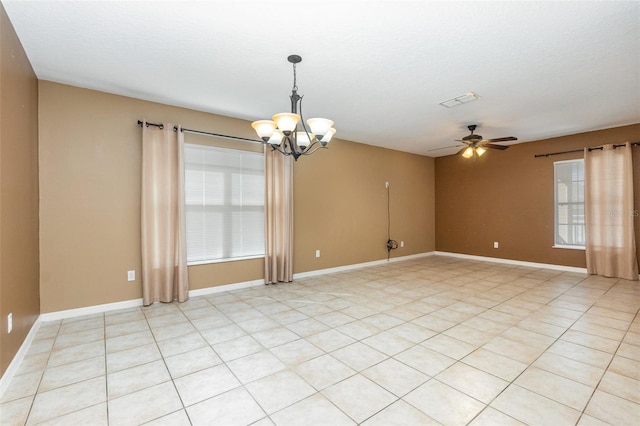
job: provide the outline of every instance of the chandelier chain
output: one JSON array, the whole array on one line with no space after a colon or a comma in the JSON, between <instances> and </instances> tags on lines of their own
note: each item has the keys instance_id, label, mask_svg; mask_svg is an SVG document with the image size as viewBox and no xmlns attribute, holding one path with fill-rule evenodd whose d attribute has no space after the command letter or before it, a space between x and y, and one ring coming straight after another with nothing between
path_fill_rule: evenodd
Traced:
<instances>
[{"instance_id":1,"label":"chandelier chain","mask_svg":"<svg viewBox=\"0 0 640 426\"><path fill-rule=\"evenodd\" d=\"M293 63L293 71L294 77L293 90L296 91L298 90L297 83L296 65L296 63Z\"/></svg>"}]
</instances>

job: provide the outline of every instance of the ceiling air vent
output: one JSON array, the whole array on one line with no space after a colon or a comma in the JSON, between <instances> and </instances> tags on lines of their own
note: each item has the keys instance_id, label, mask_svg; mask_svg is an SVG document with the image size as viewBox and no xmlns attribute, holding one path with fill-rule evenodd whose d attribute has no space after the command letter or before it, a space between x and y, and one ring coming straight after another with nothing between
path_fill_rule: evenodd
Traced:
<instances>
[{"instance_id":1,"label":"ceiling air vent","mask_svg":"<svg viewBox=\"0 0 640 426\"><path fill-rule=\"evenodd\" d=\"M452 108L464 104L474 101L480 98L479 95L472 92L467 93L456 97L439 103L440 105L447 108Z\"/></svg>"}]
</instances>

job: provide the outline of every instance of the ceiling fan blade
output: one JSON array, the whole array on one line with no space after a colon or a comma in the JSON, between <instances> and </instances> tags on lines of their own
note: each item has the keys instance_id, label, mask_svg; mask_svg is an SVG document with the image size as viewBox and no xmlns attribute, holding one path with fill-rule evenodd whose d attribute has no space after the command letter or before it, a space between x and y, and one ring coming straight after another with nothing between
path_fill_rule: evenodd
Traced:
<instances>
[{"instance_id":1,"label":"ceiling fan blade","mask_svg":"<svg viewBox=\"0 0 640 426\"><path fill-rule=\"evenodd\" d=\"M490 142L488 143L495 142L514 141L518 139L517 138L512 136L508 136L510 137L507 137L491 139L486 140L486 142Z\"/></svg>"},{"instance_id":2,"label":"ceiling fan blade","mask_svg":"<svg viewBox=\"0 0 640 426\"><path fill-rule=\"evenodd\" d=\"M451 145L453 146L442 147L428 150L428 152L440 150L447 149L455 148L461 145Z\"/></svg>"},{"instance_id":3,"label":"ceiling fan blade","mask_svg":"<svg viewBox=\"0 0 640 426\"><path fill-rule=\"evenodd\" d=\"M497 145L486 143L488 144L484 144L480 145L484 148L487 148L501 150L505 150L509 148L509 146Z\"/></svg>"}]
</instances>

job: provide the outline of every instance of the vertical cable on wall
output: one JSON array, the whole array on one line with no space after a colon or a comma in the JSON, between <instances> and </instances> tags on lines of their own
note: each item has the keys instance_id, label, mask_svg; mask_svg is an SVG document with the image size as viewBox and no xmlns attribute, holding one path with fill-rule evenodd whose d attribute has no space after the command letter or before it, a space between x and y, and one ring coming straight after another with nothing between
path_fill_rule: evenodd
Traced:
<instances>
[{"instance_id":1,"label":"vertical cable on wall","mask_svg":"<svg viewBox=\"0 0 640 426\"><path fill-rule=\"evenodd\" d=\"M387 260L390 261L390 254L391 250L399 248L397 241L391 239L391 217L390 212L391 214L390 205L390 185L387 181L385 185L387 190L387 222L388 226L387 227L388 235L387 246L388 256Z\"/></svg>"}]
</instances>

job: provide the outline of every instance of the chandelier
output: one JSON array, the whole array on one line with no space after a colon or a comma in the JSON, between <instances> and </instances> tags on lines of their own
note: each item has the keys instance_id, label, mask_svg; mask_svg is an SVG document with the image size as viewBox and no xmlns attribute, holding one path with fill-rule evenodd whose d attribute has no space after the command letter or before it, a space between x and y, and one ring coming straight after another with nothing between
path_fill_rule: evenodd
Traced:
<instances>
[{"instance_id":1,"label":"chandelier","mask_svg":"<svg viewBox=\"0 0 640 426\"><path fill-rule=\"evenodd\" d=\"M299 55L290 55L287 59L293 66L293 86L291 96L291 113L276 113L271 120L263 120L255 121L251 125L261 139L273 149L278 151L287 156L292 156L296 160L302 155L309 155L322 148L326 148L336 131L333 127L334 121L323 118L311 118L305 121L302 116L302 97L297 92L298 88L296 82L296 65L303 60Z\"/></svg>"}]
</instances>

